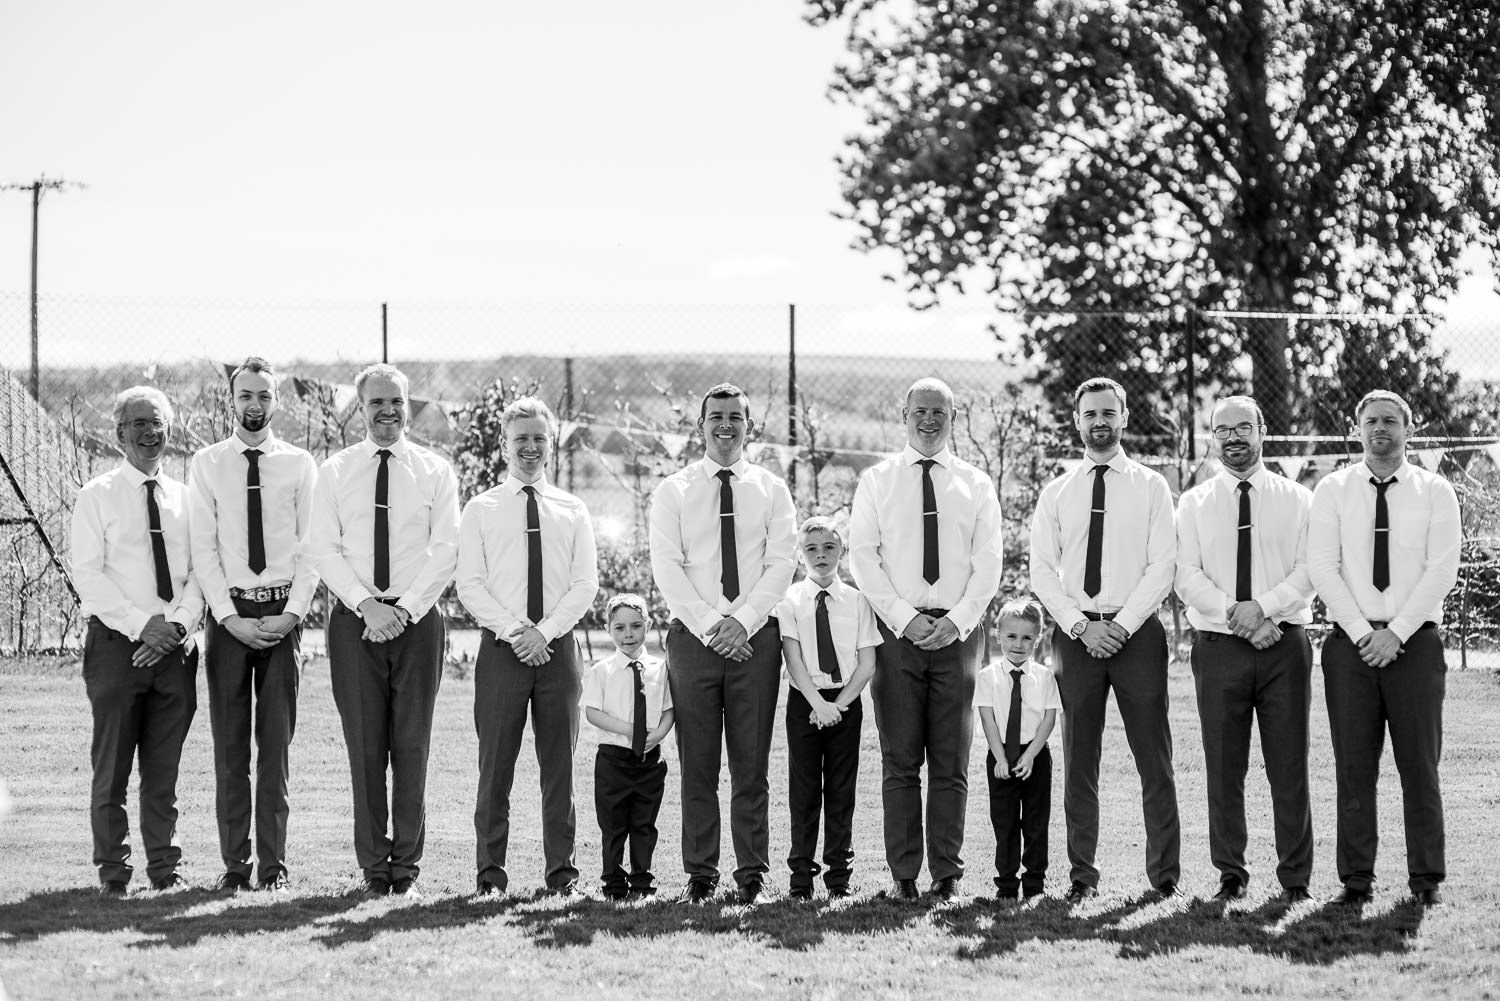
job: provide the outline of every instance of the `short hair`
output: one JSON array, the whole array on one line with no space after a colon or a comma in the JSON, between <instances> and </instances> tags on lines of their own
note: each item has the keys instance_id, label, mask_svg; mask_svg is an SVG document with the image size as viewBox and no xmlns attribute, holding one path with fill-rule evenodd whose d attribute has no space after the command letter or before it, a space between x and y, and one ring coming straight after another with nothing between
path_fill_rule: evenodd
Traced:
<instances>
[{"instance_id":1,"label":"short hair","mask_svg":"<svg viewBox=\"0 0 1500 1001\"><path fill-rule=\"evenodd\" d=\"M122 424L126 408L133 402L149 402L157 406L164 413L166 422L171 423L175 417L175 412L167 396L159 389L152 386L138 385L126 389L117 395L113 409L113 418L117 427Z\"/></svg>"},{"instance_id":2,"label":"short hair","mask_svg":"<svg viewBox=\"0 0 1500 1001\"><path fill-rule=\"evenodd\" d=\"M1029 598L1016 598L1005 601L1000 607L997 617L997 624L1002 622L1007 618L1019 618L1034 625L1040 634L1043 626L1044 616L1042 607L1036 600Z\"/></svg>"},{"instance_id":3,"label":"short hair","mask_svg":"<svg viewBox=\"0 0 1500 1001\"><path fill-rule=\"evenodd\" d=\"M1264 413L1258 402L1253 397L1246 395L1233 395L1216 399L1210 413L1211 420L1221 406L1233 403L1248 405L1254 409L1259 427L1265 425Z\"/></svg>"},{"instance_id":4,"label":"short hair","mask_svg":"<svg viewBox=\"0 0 1500 1001\"><path fill-rule=\"evenodd\" d=\"M839 542L842 547L847 545L843 535L836 526L831 517L819 515L809 517L802 522L797 531L799 545L807 535L814 531L824 531L834 536Z\"/></svg>"},{"instance_id":5,"label":"short hair","mask_svg":"<svg viewBox=\"0 0 1500 1001\"><path fill-rule=\"evenodd\" d=\"M400 383L405 394L410 392L410 381L404 372L392 365L385 363L375 363L364 368L355 376L354 384L358 398L363 402L363 388L367 381L374 377L383 377Z\"/></svg>"},{"instance_id":6,"label":"short hair","mask_svg":"<svg viewBox=\"0 0 1500 1001\"><path fill-rule=\"evenodd\" d=\"M516 399L504 408L500 417L501 438L507 436L511 424L518 418L540 418L545 422L549 435L555 443L558 436L559 425L557 418L545 401L533 396L525 396Z\"/></svg>"},{"instance_id":7,"label":"short hair","mask_svg":"<svg viewBox=\"0 0 1500 1001\"><path fill-rule=\"evenodd\" d=\"M1103 377L1095 377L1084 381L1075 390L1073 396L1075 412L1083 395L1093 392L1106 391L1113 392L1119 400L1121 408L1125 409L1127 399L1126 392L1122 385L1115 380Z\"/></svg>"},{"instance_id":8,"label":"short hair","mask_svg":"<svg viewBox=\"0 0 1500 1001\"><path fill-rule=\"evenodd\" d=\"M631 608L638 612L649 623L650 615L646 601L638 594L626 592L622 592L610 598L606 605L605 612L605 619L606 625L611 621L615 612L621 608Z\"/></svg>"},{"instance_id":9,"label":"short hair","mask_svg":"<svg viewBox=\"0 0 1500 1001\"><path fill-rule=\"evenodd\" d=\"M913 393L920 390L930 390L940 392L945 398L951 410L953 406L955 398L951 387L944 381L935 377L924 377L914 382L908 389L903 399L903 410L908 409L910 405L910 401Z\"/></svg>"},{"instance_id":10,"label":"short hair","mask_svg":"<svg viewBox=\"0 0 1500 1001\"><path fill-rule=\"evenodd\" d=\"M229 377L229 387L232 395L234 391L235 380L241 373L250 372L263 374L271 381L273 393L276 391L276 373L270 362L260 356L248 356L241 364L232 371Z\"/></svg>"},{"instance_id":11,"label":"short hair","mask_svg":"<svg viewBox=\"0 0 1500 1001\"><path fill-rule=\"evenodd\" d=\"M1354 410L1355 423L1358 423L1363 410L1372 403L1381 401L1394 403L1401 410L1407 427L1414 425L1414 419L1412 411L1408 403L1400 396L1392 391L1381 389L1368 391L1361 399Z\"/></svg>"},{"instance_id":12,"label":"short hair","mask_svg":"<svg viewBox=\"0 0 1500 1001\"><path fill-rule=\"evenodd\" d=\"M700 424L706 419L707 402L711 399L717 399L736 398L743 399L745 404L745 415L748 420L750 416L750 408L748 394L736 385L725 382L717 385L709 389L703 396L700 407Z\"/></svg>"}]
</instances>

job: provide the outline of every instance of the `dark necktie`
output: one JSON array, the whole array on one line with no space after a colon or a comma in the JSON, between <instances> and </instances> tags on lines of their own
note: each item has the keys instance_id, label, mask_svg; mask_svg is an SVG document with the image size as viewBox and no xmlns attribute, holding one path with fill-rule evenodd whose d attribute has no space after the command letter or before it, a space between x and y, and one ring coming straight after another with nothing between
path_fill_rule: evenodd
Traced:
<instances>
[{"instance_id":1,"label":"dark necktie","mask_svg":"<svg viewBox=\"0 0 1500 1001\"><path fill-rule=\"evenodd\" d=\"M173 588L167 555L160 511L155 495L155 490L159 483L153 479L146 479L145 483L147 494L146 502L149 534L155 573L157 594L163 602L171 602L173 598Z\"/></svg>"},{"instance_id":2,"label":"dark necktie","mask_svg":"<svg viewBox=\"0 0 1500 1001\"><path fill-rule=\"evenodd\" d=\"M379 449L376 453L380 460L380 465L376 475L374 533L374 583L377 591L384 592L390 587L389 508L389 472L388 463L392 453L387 449Z\"/></svg>"},{"instance_id":3,"label":"dark necktie","mask_svg":"<svg viewBox=\"0 0 1500 1001\"><path fill-rule=\"evenodd\" d=\"M721 481L720 492L721 585L723 596L730 602L735 601L740 595L734 513L734 502L730 479L733 473L726 468L716 474Z\"/></svg>"},{"instance_id":4,"label":"dark necktie","mask_svg":"<svg viewBox=\"0 0 1500 1001\"><path fill-rule=\"evenodd\" d=\"M1370 481L1376 489L1374 528L1373 584L1378 591L1385 591L1390 583L1389 546L1390 526L1386 490L1397 481L1392 479L1383 482L1371 477Z\"/></svg>"},{"instance_id":5,"label":"dark necktie","mask_svg":"<svg viewBox=\"0 0 1500 1001\"><path fill-rule=\"evenodd\" d=\"M645 751L645 743L647 731L646 720L647 711L641 662L631 661L629 665L633 672L634 688L632 726L631 749L637 758L643 758Z\"/></svg>"},{"instance_id":6,"label":"dark necktie","mask_svg":"<svg viewBox=\"0 0 1500 1001\"><path fill-rule=\"evenodd\" d=\"M1235 602L1250 601L1252 597L1251 511L1250 504L1250 494L1251 484L1245 480L1241 480L1237 488L1239 492L1238 507L1236 573L1236 583Z\"/></svg>"},{"instance_id":7,"label":"dark necktie","mask_svg":"<svg viewBox=\"0 0 1500 1001\"><path fill-rule=\"evenodd\" d=\"M1102 552L1105 510L1105 474L1109 467L1103 464L1093 466L1094 480L1091 502L1091 513L1088 533L1083 588L1085 594L1091 598L1097 596L1101 589Z\"/></svg>"},{"instance_id":8,"label":"dark necktie","mask_svg":"<svg viewBox=\"0 0 1500 1001\"><path fill-rule=\"evenodd\" d=\"M1020 755L1020 737L1022 698L1021 681L1023 674L1022 669L1012 669L1010 673L1012 681L1009 700L1006 733L1004 747L1008 767L1014 765Z\"/></svg>"},{"instance_id":9,"label":"dark necktie","mask_svg":"<svg viewBox=\"0 0 1500 1001\"><path fill-rule=\"evenodd\" d=\"M937 460L923 459L918 461L922 468L923 561L922 566L922 578L929 584L936 584L940 575L938 532L938 513L934 486L931 476L931 468Z\"/></svg>"},{"instance_id":10,"label":"dark necktie","mask_svg":"<svg viewBox=\"0 0 1500 1001\"><path fill-rule=\"evenodd\" d=\"M820 589L816 599L815 622L816 644L819 670L828 675L836 682L842 684L842 679L832 635L827 604L829 593L827 589Z\"/></svg>"},{"instance_id":11,"label":"dark necktie","mask_svg":"<svg viewBox=\"0 0 1500 1001\"><path fill-rule=\"evenodd\" d=\"M247 449L244 454L248 462L247 473L247 492L246 496L248 529L248 566L253 573L260 574L266 569L266 562L262 518L261 487L258 460L262 453L256 449Z\"/></svg>"},{"instance_id":12,"label":"dark necktie","mask_svg":"<svg viewBox=\"0 0 1500 1001\"><path fill-rule=\"evenodd\" d=\"M527 586L527 616L533 625L540 623L543 617L542 546L539 510L535 487L527 484L522 489L527 494L526 511L527 558L528 565Z\"/></svg>"}]
</instances>

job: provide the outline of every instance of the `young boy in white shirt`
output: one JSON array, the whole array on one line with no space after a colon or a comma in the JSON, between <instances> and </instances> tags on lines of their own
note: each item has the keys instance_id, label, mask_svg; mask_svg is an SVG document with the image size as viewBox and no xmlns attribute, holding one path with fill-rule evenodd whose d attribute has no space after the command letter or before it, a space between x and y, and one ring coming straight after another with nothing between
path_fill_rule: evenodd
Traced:
<instances>
[{"instance_id":1,"label":"young boy in white shirt","mask_svg":"<svg viewBox=\"0 0 1500 1001\"><path fill-rule=\"evenodd\" d=\"M788 748L791 845L788 861L791 870L790 897L801 900L811 899L813 882L820 869L815 859L820 811L826 815L823 862L825 883L830 898L848 897L852 858L852 819L855 805L862 709L860 695L875 671L875 647L882 643L872 606L856 588L839 580L838 569L844 550L844 541L829 518L813 517L804 522L798 534L798 550L808 577L792 585L776 610L790 685L785 718Z\"/></svg>"},{"instance_id":2,"label":"young boy in white shirt","mask_svg":"<svg viewBox=\"0 0 1500 1001\"><path fill-rule=\"evenodd\" d=\"M1051 756L1046 744L1063 704L1052 671L1033 660L1043 622L1041 606L1031 600L1010 600L1000 608L998 631L1003 660L980 669L973 698L989 748L986 772L988 780L990 817L996 840L997 899L1014 901L1022 891L1027 899L1042 893L1048 861L1048 830L1051 795ZM1019 868L1024 861L1025 873L1018 879Z\"/></svg>"},{"instance_id":3,"label":"young boy in white shirt","mask_svg":"<svg viewBox=\"0 0 1500 1001\"><path fill-rule=\"evenodd\" d=\"M603 896L610 901L644 897L656 893L651 863L658 836L656 821L663 797L667 768L658 746L672 728L674 717L665 661L644 651L649 612L643 598L629 593L614 596L606 605L606 623L617 652L594 663L584 678L581 702L589 723L602 731L595 762L595 805L601 831ZM629 844L630 868L628 875L622 864L627 839Z\"/></svg>"}]
</instances>

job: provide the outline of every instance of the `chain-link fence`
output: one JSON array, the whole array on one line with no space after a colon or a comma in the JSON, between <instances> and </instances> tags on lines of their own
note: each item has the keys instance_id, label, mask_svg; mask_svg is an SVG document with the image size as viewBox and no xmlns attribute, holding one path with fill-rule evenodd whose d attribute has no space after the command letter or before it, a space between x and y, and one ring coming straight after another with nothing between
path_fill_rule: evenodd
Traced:
<instances>
[{"instance_id":1,"label":"chain-link fence","mask_svg":"<svg viewBox=\"0 0 1500 1001\"><path fill-rule=\"evenodd\" d=\"M1456 329L1427 316L1313 315L1175 309L1129 313L795 307L593 307L172 301L43 297L33 342L29 297L0 292L0 449L11 483L0 482L0 579L15 599L0 611L0 648L30 650L76 641L76 607L47 545L63 550L73 495L89 477L118 462L111 411L114 394L129 384L151 383L166 391L179 412L170 472L184 477L191 452L230 433L226 371L249 353L269 357L282 377L277 433L321 458L364 436L351 379L359 367L386 356L411 376L412 437L453 457L468 495L499 474L494 415L517 394L532 391L551 402L563 422L553 477L588 503L599 534L606 586L650 588L643 531L650 495L659 479L702 453L695 426L701 392L727 380L747 390L757 424L751 456L787 477L801 514L844 512L860 471L904 444L899 404L906 387L923 375L946 379L958 396L954 450L992 473L1006 511L1007 591L1025 588L1026 529L1039 487L1077 458L1070 416L1072 387L1093 374L1116 377L1131 393L1127 449L1160 468L1177 491L1209 470L1207 424L1212 399L1230 392L1254 392L1268 415L1267 464L1310 485L1358 452L1349 432L1351 406L1368 388L1392 388L1412 402L1422 424L1412 443L1412 460L1447 474L1464 500L1466 539L1462 586L1455 590L1450 625L1458 643L1490 645L1500 632L1500 465L1496 388L1500 383L1500 330Z\"/></svg>"}]
</instances>

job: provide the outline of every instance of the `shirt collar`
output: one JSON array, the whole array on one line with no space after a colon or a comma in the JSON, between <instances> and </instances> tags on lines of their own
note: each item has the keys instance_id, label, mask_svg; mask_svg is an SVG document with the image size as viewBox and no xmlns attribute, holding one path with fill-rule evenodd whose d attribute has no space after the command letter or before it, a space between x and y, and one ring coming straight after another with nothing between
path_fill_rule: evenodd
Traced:
<instances>
[{"instance_id":1,"label":"shirt collar","mask_svg":"<svg viewBox=\"0 0 1500 1001\"><path fill-rule=\"evenodd\" d=\"M243 438L236 433L230 436L231 447L241 455L253 447L263 453L268 452L273 448L277 440L273 432L268 432L266 437L260 444L253 446L249 445Z\"/></svg>"},{"instance_id":2,"label":"shirt collar","mask_svg":"<svg viewBox=\"0 0 1500 1001\"><path fill-rule=\"evenodd\" d=\"M507 473L506 479L502 482L501 487L512 495L519 495L525 486L529 485L534 486L538 495L545 494L547 487L547 481L545 473L532 484L527 484L512 473Z\"/></svg>"},{"instance_id":3,"label":"shirt collar","mask_svg":"<svg viewBox=\"0 0 1500 1001\"><path fill-rule=\"evenodd\" d=\"M1363 460L1358 464L1362 470L1364 479L1375 479L1384 481L1384 479L1404 479L1407 471L1408 463L1407 459L1403 456L1401 464L1396 469L1389 477L1381 478L1370 469L1367 461Z\"/></svg>"},{"instance_id":4,"label":"shirt collar","mask_svg":"<svg viewBox=\"0 0 1500 1001\"><path fill-rule=\"evenodd\" d=\"M1009 678L1012 671L1019 670L1023 672L1023 677L1030 673L1032 662L1030 658L1019 666L1012 663L1006 658L1002 656L999 663L1002 672Z\"/></svg>"},{"instance_id":5,"label":"shirt collar","mask_svg":"<svg viewBox=\"0 0 1500 1001\"><path fill-rule=\"evenodd\" d=\"M1105 465L1111 470L1122 473L1126 471L1129 460L1124 449L1120 447L1116 451L1114 455ZM1079 466L1075 472L1079 475L1091 475L1096 464L1085 452Z\"/></svg>"},{"instance_id":6,"label":"shirt collar","mask_svg":"<svg viewBox=\"0 0 1500 1001\"><path fill-rule=\"evenodd\" d=\"M831 601L842 601L848 588L841 578L835 577L834 581L826 588ZM805 579L812 592L812 597L816 600L817 591L825 590L809 577Z\"/></svg>"},{"instance_id":7,"label":"shirt collar","mask_svg":"<svg viewBox=\"0 0 1500 1001\"><path fill-rule=\"evenodd\" d=\"M129 484L137 488L142 487L145 481L153 479L160 483L164 478L162 470L159 466L155 476L147 476L128 461L123 461L120 467L121 474Z\"/></svg>"},{"instance_id":8,"label":"shirt collar","mask_svg":"<svg viewBox=\"0 0 1500 1001\"><path fill-rule=\"evenodd\" d=\"M734 463L728 466L721 465L717 461L706 455L700 462L702 468L709 479L715 479L721 470L729 469L736 478L743 479L749 464L742 451L740 458Z\"/></svg>"},{"instance_id":9,"label":"shirt collar","mask_svg":"<svg viewBox=\"0 0 1500 1001\"><path fill-rule=\"evenodd\" d=\"M946 445L937 453L931 456L925 456L908 443L901 452L901 461L903 465L914 465L922 461L931 459L939 466L945 469L949 468L954 458L950 448Z\"/></svg>"},{"instance_id":10,"label":"shirt collar","mask_svg":"<svg viewBox=\"0 0 1500 1001\"><path fill-rule=\"evenodd\" d=\"M367 458L374 458L378 450L383 447L387 448L396 459L404 461L406 457L408 443L404 433L396 442L389 446L380 446L367 437L358 446Z\"/></svg>"},{"instance_id":11,"label":"shirt collar","mask_svg":"<svg viewBox=\"0 0 1500 1001\"><path fill-rule=\"evenodd\" d=\"M1262 462L1251 476L1246 479L1255 491L1260 492L1264 490L1270 473ZM1217 477L1228 491L1233 492L1237 491L1238 484L1243 481L1221 465Z\"/></svg>"}]
</instances>

